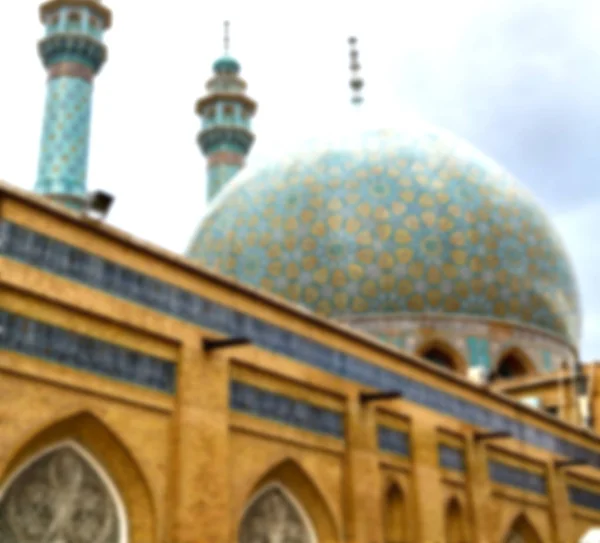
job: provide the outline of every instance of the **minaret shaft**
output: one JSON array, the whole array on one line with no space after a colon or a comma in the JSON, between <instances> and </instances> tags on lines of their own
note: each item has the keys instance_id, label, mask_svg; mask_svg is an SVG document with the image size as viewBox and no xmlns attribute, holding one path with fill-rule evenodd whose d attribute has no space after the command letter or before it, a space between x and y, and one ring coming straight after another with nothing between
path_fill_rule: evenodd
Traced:
<instances>
[{"instance_id":1,"label":"minaret shaft","mask_svg":"<svg viewBox=\"0 0 600 543\"><path fill-rule=\"evenodd\" d=\"M41 59L48 72L47 90L35 191L76 209L83 207L87 191L87 174L92 107L93 81L106 59L106 49L102 42L103 33L111 23L111 11L95 0L53 0L42 5L40 9L40 16L46 28L46 34L38 46Z\"/></svg>"},{"instance_id":2,"label":"minaret shaft","mask_svg":"<svg viewBox=\"0 0 600 543\"><path fill-rule=\"evenodd\" d=\"M93 87L92 82L82 78L64 75L50 79L48 82L37 179L35 191L39 193L53 196L60 199L64 199L66 204L76 205L78 200L84 197L87 191L87 172Z\"/></svg>"}]
</instances>

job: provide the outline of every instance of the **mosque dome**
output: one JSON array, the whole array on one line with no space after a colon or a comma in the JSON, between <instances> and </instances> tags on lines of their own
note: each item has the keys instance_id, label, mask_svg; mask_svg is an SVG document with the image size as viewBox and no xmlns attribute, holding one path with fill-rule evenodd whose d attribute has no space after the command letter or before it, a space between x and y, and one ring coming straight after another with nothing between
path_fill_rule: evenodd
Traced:
<instances>
[{"instance_id":1,"label":"mosque dome","mask_svg":"<svg viewBox=\"0 0 600 543\"><path fill-rule=\"evenodd\" d=\"M529 325L554 334L575 347L578 343L580 322L578 291L570 262L551 223L529 192L496 164L456 136L422 123L403 123L403 129L381 130L360 130L340 138L311 143L279 160L245 169L213 200L189 247L188 256L239 281L280 295L327 317L343 319L349 316L380 316L426 314L459 315Z\"/></svg>"}]
</instances>

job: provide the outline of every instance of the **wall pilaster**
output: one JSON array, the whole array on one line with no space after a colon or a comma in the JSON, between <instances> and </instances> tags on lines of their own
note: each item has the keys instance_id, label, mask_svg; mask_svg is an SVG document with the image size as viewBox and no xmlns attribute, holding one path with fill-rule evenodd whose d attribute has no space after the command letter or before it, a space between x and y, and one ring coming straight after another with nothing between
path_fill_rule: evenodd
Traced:
<instances>
[{"instance_id":1,"label":"wall pilaster","mask_svg":"<svg viewBox=\"0 0 600 543\"><path fill-rule=\"evenodd\" d=\"M175 452L174 457L174 482L173 503L166 506L175 508L171 543L228 543L230 526L229 510L230 472L228 448L229 440L228 432L229 362L217 354L206 356L201 347L201 339L197 337L182 347L178 376Z\"/></svg>"},{"instance_id":2,"label":"wall pilaster","mask_svg":"<svg viewBox=\"0 0 600 543\"><path fill-rule=\"evenodd\" d=\"M427 417L419 417L414 426L412 437L413 486L416 490L416 503L418 526L418 543L445 543L443 491L440 477L438 451L438 432L435 423Z\"/></svg>"},{"instance_id":3,"label":"wall pilaster","mask_svg":"<svg viewBox=\"0 0 600 543\"><path fill-rule=\"evenodd\" d=\"M379 461L376 439L376 424L373 406L362 406L356 398L351 398L348 403L346 421L346 481L345 488L347 519L346 528L346 541L353 543L379 543L383 542L381 528L381 491Z\"/></svg>"}]
</instances>

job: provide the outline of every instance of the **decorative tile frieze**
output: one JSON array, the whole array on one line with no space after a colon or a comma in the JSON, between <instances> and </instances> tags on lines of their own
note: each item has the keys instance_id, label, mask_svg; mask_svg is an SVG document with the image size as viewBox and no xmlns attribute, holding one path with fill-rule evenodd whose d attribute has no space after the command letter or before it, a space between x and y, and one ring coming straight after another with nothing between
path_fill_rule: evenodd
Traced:
<instances>
[{"instance_id":1,"label":"decorative tile frieze","mask_svg":"<svg viewBox=\"0 0 600 543\"><path fill-rule=\"evenodd\" d=\"M445 444L440 444L438 448L439 456L439 465L444 468L462 472L466 471L464 451L461 449L449 446Z\"/></svg>"},{"instance_id":2,"label":"decorative tile frieze","mask_svg":"<svg viewBox=\"0 0 600 543\"><path fill-rule=\"evenodd\" d=\"M544 476L497 461L489 460L488 463L489 476L492 481L524 490L544 495L547 493L547 484Z\"/></svg>"},{"instance_id":3,"label":"decorative tile frieze","mask_svg":"<svg viewBox=\"0 0 600 543\"><path fill-rule=\"evenodd\" d=\"M335 350L250 315L245 314L150 276L99 257L51 238L3 220L0 224L0 254L152 309L227 335L248 337L256 346L313 366L343 378L355 381L366 387L402 392L404 399L490 431L508 431L517 439L561 456L581 458L593 466L600 467L600 450L584 447L519 420L496 412L491 409L373 364L344 352Z\"/></svg>"},{"instance_id":4,"label":"decorative tile frieze","mask_svg":"<svg viewBox=\"0 0 600 543\"><path fill-rule=\"evenodd\" d=\"M410 444L409 433L401 431L385 426L380 425L377 429L378 445L380 450L408 457L410 456Z\"/></svg>"},{"instance_id":5,"label":"decorative tile frieze","mask_svg":"<svg viewBox=\"0 0 600 543\"><path fill-rule=\"evenodd\" d=\"M293 426L310 431L329 435L340 439L344 439L344 421L342 413L330 410L293 398L269 391L238 381L232 381L230 385L230 405L231 409Z\"/></svg>"},{"instance_id":6,"label":"decorative tile frieze","mask_svg":"<svg viewBox=\"0 0 600 543\"><path fill-rule=\"evenodd\" d=\"M103 376L171 394L175 393L175 365L168 361L84 335L75 333L69 330L34 320L0 309L0 350L12 351L57 363L77 369L91 372Z\"/></svg>"},{"instance_id":7,"label":"decorative tile frieze","mask_svg":"<svg viewBox=\"0 0 600 543\"><path fill-rule=\"evenodd\" d=\"M569 500L574 505L581 506L593 509L600 510L600 493L595 492L575 486L569 486L568 489Z\"/></svg>"}]
</instances>

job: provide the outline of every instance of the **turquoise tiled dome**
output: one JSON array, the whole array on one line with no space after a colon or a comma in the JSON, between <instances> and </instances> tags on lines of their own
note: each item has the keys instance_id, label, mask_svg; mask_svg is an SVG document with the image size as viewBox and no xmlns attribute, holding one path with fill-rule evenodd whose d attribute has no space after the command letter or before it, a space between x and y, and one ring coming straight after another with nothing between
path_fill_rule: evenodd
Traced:
<instances>
[{"instance_id":1,"label":"turquoise tiled dome","mask_svg":"<svg viewBox=\"0 0 600 543\"><path fill-rule=\"evenodd\" d=\"M192 242L187 254L201 263L245 283L276 293L326 316L341 318L353 315L387 315L435 313L477 316L533 325L555 333L573 345L578 343L580 318L576 284L568 258L550 222L528 192L499 167L463 141L440 130L427 127L416 131L369 131L324 145L312 146L271 164L244 170L212 203Z\"/></svg>"}]
</instances>

